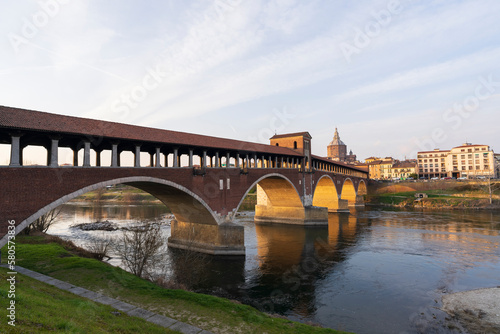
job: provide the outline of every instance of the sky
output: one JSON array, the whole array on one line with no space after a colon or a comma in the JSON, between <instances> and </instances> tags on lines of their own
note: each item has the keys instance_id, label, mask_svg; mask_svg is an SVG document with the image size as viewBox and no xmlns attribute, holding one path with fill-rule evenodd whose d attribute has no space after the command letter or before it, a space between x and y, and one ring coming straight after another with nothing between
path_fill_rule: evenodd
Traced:
<instances>
[{"instance_id":1,"label":"sky","mask_svg":"<svg viewBox=\"0 0 500 334\"><path fill-rule=\"evenodd\" d=\"M370 157L416 158L416 152L436 148L449 149L466 142L489 145L500 153L499 125L500 118L500 0L445 1L397 0L372 1L234 0L172 1L132 0L83 1L55 0L26 1L1 0L0 8L0 105L243 140L267 143L272 135L305 131L311 133L313 154L324 156L337 126L341 138L360 160Z\"/></svg>"}]
</instances>

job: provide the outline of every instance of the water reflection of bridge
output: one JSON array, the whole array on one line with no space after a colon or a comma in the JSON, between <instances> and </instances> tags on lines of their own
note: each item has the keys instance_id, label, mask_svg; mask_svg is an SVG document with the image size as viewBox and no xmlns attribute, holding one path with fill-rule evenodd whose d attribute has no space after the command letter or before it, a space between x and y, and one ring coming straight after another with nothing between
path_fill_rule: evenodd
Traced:
<instances>
[{"instance_id":1,"label":"water reflection of bridge","mask_svg":"<svg viewBox=\"0 0 500 334\"><path fill-rule=\"evenodd\" d=\"M210 271L224 273L215 279L213 275L207 275L211 278L195 287L204 292L209 292L230 298L234 298L268 312L284 314L290 310L297 314L308 316L314 313L316 308L316 289L319 281L326 277L338 265L346 259L346 249L350 247L355 243L358 233L358 218L351 214L330 214L328 226L317 226L311 227L274 224L255 224L257 244L258 269L254 272L245 272L245 259L234 259L228 263L228 259L214 259L205 270ZM222 287L217 290L213 290L213 286Z\"/></svg>"}]
</instances>

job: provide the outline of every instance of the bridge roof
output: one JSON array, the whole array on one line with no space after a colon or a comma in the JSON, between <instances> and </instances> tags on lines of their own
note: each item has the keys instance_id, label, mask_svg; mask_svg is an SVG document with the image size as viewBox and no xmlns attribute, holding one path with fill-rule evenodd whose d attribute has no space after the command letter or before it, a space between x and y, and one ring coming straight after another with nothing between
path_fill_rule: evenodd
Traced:
<instances>
[{"instance_id":1,"label":"bridge roof","mask_svg":"<svg viewBox=\"0 0 500 334\"><path fill-rule=\"evenodd\" d=\"M292 156L303 156L299 153L288 148L262 144L229 139L154 128L76 117L10 107L0 106L0 128L5 128L43 132L48 132L52 134L68 134L101 137L109 139L126 140L141 142L163 143L173 145L178 145L226 150L265 153Z\"/></svg>"},{"instance_id":2,"label":"bridge roof","mask_svg":"<svg viewBox=\"0 0 500 334\"><path fill-rule=\"evenodd\" d=\"M351 164L344 163L339 161L334 161L328 158L324 157L317 156L315 155L311 155L312 158L316 160L322 161L328 163L337 165L345 167L350 169L357 170L361 172L367 173L368 172L365 168L361 167L357 167Z\"/></svg>"}]
</instances>

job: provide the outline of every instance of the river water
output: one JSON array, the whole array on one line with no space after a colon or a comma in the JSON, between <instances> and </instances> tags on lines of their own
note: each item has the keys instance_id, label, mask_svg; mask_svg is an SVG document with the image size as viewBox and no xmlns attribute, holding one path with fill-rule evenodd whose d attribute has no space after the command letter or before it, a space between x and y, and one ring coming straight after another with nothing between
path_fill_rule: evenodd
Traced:
<instances>
[{"instance_id":1,"label":"river water","mask_svg":"<svg viewBox=\"0 0 500 334\"><path fill-rule=\"evenodd\" d=\"M252 305L266 312L283 315L294 320L359 333L458 333L461 325L439 310L443 294L481 288L500 286L500 213L481 211L408 211L371 208L345 214L330 214L328 227L305 227L290 225L254 225L252 212L243 212L234 222L245 227L246 258L201 260L198 269L194 260L192 268L199 280L187 279L183 284L196 291L220 296ZM95 235L116 235L121 232L85 232L69 226L73 224L93 221L93 208L84 203L65 204L57 222L50 228L49 233L62 236L82 245ZM102 208L105 218L120 224L127 224L139 219L158 218L167 212L162 205L130 206L109 205ZM170 273L179 267L177 252L170 252ZM169 226L163 226L165 238L170 234ZM119 266L120 260L115 258L110 262Z\"/></svg>"}]
</instances>

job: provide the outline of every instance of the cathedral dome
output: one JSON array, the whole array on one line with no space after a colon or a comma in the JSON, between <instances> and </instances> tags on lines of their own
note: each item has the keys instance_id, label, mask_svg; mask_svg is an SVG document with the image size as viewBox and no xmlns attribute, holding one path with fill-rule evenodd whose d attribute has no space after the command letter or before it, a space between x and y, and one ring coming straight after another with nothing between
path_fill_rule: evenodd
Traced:
<instances>
[{"instance_id":1,"label":"cathedral dome","mask_svg":"<svg viewBox=\"0 0 500 334\"><path fill-rule=\"evenodd\" d=\"M342 145L345 146L345 143L341 141L337 128L336 128L333 140L330 142L329 146L338 146Z\"/></svg>"}]
</instances>

